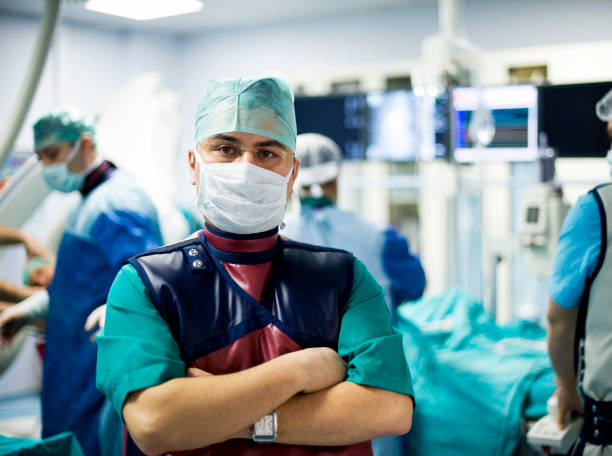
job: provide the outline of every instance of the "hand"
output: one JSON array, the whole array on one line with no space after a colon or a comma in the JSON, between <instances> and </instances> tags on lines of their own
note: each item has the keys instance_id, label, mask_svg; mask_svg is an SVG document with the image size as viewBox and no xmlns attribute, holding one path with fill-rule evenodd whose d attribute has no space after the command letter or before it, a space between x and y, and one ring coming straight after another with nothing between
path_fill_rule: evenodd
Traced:
<instances>
[{"instance_id":1,"label":"hand","mask_svg":"<svg viewBox=\"0 0 612 456\"><path fill-rule=\"evenodd\" d=\"M105 325L105 319L106 305L102 305L97 308L91 312L87 319L84 327L86 331L91 331L98 327L98 329L92 334L91 338L92 342L95 342L97 336L101 329L103 329Z\"/></svg>"},{"instance_id":2,"label":"hand","mask_svg":"<svg viewBox=\"0 0 612 456\"><path fill-rule=\"evenodd\" d=\"M23 308L16 305L13 306L3 311L0 315L0 347L5 347L11 343L16 333L29 322L29 317L27 313Z\"/></svg>"},{"instance_id":3,"label":"hand","mask_svg":"<svg viewBox=\"0 0 612 456\"><path fill-rule=\"evenodd\" d=\"M554 395L556 395L558 400L557 422L559 429L563 429L570 423L572 412L580 414L583 414L583 405L578 392L575 386L567 386L558 378L556 378L557 389Z\"/></svg>"},{"instance_id":4,"label":"hand","mask_svg":"<svg viewBox=\"0 0 612 456\"><path fill-rule=\"evenodd\" d=\"M328 388L343 381L346 376L346 364L338 354L332 349L325 347L315 347L306 349L291 353L285 356L292 356L297 357L299 364L302 368L305 381L305 386L303 392L309 393Z\"/></svg>"}]
</instances>

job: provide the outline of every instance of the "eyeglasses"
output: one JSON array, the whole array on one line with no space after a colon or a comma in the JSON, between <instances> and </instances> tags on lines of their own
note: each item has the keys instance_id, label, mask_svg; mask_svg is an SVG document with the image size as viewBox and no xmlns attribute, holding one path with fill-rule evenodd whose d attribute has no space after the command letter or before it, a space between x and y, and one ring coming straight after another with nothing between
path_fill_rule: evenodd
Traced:
<instances>
[{"instance_id":1,"label":"eyeglasses","mask_svg":"<svg viewBox=\"0 0 612 456\"><path fill-rule=\"evenodd\" d=\"M222 162L227 163L235 161L241 157L245 152L250 151L256 164L261 167L268 169L273 169L278 168L289 162L289 158L293 158L293 154L279 145L272 145L259 148L242 147L235 143L224 140L216 140L203 140L199 143L204 148L206 153L217 162Z\"/></svg>"}]
</instances>

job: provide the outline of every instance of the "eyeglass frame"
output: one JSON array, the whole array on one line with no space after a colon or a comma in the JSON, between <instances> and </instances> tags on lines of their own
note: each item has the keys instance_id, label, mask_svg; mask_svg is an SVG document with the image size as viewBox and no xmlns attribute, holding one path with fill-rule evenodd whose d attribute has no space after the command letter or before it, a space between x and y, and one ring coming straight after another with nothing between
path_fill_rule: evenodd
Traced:
<instances>
[{"instance_id":1,"label":"eyeglass frame","mask_svg":"<svg viewBox=\"0 0 612 456\"><path fill-rule=\"evenodd\" d=\"M240 151L240 157L247 151L251 151L255 162L260 166L266 169L273 170L284 165L288 153L293 158L295 164L295 153L278 141L272 139L268 140L270 144L262 147L251 147L239 146L238 140L234 137L222 135L221 134L211 137L216 139L216 141L212 139L204 139L198 142L193 151L197 153L197 145L203 145L226 146L230 147L235 151ZM260 159L258 157L262 151L276 152L266 148L270 146L280 148L283 154L282 159L281 157L282 162L274 163L266 163ZM205 152L214 153L215 149L210 149L204 148ZM221 161L228 163L235 161L236 157L231 159Z\"/></svg>"}]
</instances>

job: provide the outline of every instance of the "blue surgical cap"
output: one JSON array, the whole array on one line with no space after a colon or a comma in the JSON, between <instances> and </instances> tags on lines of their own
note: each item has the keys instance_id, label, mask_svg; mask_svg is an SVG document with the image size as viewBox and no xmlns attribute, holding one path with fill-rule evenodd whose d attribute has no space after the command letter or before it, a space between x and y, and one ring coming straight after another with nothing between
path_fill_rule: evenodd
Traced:
<instances>
[{"instance_id":1,"label":"blue surgical cap","mask_svg":"<svg viewBox=\"0 0 612 456\"><path fill-rule=\"evenodd\" d=\"M95 130L93 121L74 109L59 108L49 113L44 115L37 120L33 126L34 138L34 146L35 150L40 148L65 142L72 143L77 141L83 133L90 133L95 144Z\"/></svg>"},{"instance_id":2,"label":"blue surgical cap","mask_svg":"<svg viewBox=\"0 0 612 456\"><path fill-rule=\"evenodd\" d=\"M208 85L204 94L199 100L195 123L195 140L197 145L202 139L218 134L233 132L241 132L257 134L279 141L293 151L295 150L297 132L294 107L294 99L290 87L282 80L270 77L256 79L245 79L211 80Z\"/></svg>"}]
</instances>

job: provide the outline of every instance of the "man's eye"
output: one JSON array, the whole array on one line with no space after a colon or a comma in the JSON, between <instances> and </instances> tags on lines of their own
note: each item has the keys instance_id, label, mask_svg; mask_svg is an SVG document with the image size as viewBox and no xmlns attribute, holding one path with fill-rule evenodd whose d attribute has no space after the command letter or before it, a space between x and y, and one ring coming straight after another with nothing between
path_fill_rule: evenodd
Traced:
<instances>
[{"instance_id":1,"label":"man's eye","mask_svg":"<svg viewBox=\"0 0 612 456\"><path fill-rule=\"evenodd\" d=\"M224 154L229 154L234 152L234 150L232 146L226 145L221 145L217 147L216 150Z\"/></svg>"},{"instance_id":2,"label":"man's eye","mask_svg":"<svg viewBox=\"0 0 612 456\"><path fill-rule=\"evenodd\" d=\"M263 158L269 159L276 158L279 156L277 153L271 150L265 149L263 149L259 151L260 156Z\"/></svg>"}]
</instances>

